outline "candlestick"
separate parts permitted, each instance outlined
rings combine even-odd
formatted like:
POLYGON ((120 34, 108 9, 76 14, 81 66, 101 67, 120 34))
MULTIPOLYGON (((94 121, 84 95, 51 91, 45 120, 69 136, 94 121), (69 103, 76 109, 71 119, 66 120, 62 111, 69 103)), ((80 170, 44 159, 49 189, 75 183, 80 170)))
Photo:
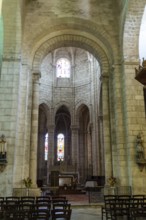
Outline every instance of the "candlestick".
POLYGON ((7 151, 7 142, 5 142, 4 146, 5 154, 7 151))

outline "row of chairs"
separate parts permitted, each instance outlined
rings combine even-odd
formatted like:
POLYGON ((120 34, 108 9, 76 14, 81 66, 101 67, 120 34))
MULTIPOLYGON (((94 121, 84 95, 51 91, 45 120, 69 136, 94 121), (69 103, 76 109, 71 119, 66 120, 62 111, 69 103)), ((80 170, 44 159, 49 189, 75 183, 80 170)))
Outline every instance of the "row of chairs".
POLYGON ((116 220, 120 217, 126 217, 127 220, 137 220, 141 218, 146 218, 146 196, 144 195, 105 195, 104 198, 104 205, 102 208, 102 220, 103 220, 104 215, 106 218, 106 220, 116 220))
POLYGON ((47 219, 47 220, 51 218, 53 220, 57 219, 61 217, 67 220, 70 220, 71 214, 72 211, 71 206, 66 199, 66 197, 52 197, 51 199, 47 197, 35 197, 37 198, 31 197, 20 197, 22 198, 16 197, 8 197, 4 198, 0 197, 0 219, 8 220, 12 220, 17 219, 15 220, 21 219, 19 220, 34 219, 47 219))
POLYGON ((62 200, 66 200, 66 197, 64 196, 36 196, 38 197, 30 196, 24 196, 20 197, 16 196, 10 196, 6 197, 0 197, 0 201, 4 201, 4 200, 6 201, 11 200, 18 201, 29 200, 27 199, 35 201, 43 200, 45 200, 43 199, 52 201, 58 199, 62 200))

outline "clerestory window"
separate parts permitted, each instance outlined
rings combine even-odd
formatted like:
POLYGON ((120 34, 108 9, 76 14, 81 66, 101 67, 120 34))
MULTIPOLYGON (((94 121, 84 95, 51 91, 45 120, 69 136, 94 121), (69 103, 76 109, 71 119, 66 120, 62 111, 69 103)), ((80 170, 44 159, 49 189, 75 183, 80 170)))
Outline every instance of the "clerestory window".
POLYGON ((57 78, 70 78, 70 73, 71 69, 70 62, 68 59, 64 58, 61 58, 57 60, 56 67, 56 74, 57 78))

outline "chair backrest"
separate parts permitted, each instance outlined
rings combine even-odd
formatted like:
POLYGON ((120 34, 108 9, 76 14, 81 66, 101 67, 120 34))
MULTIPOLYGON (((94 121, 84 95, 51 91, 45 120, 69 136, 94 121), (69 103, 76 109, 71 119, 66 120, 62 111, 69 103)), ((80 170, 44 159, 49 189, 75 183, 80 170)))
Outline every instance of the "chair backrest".
POLYGON ((35 207, 37 210, 42 209, 40 210, 46 209, 47 210, 51 210, 51 203, 47 204, 49 203, 44 203, 40 204, 42 203, 37 203, 36 205, 35 203, 35 207))
POLYGON ((54 199, 56 200, 52 200, 52 204, 67 204, 68 202, 68 200, 64 200, 60 199, 62 200, 58 199, 54 199))
POLYGON ((7 202, 8 200, 19 201, 20 199, 20 197, 12 196, 10 197, 6 197, 7 202))
POLYGON ((36 200, 36 204, 39 205, 39 204, 41 205, 45 204, 43 205, 51 205, 51 200, 36 200))
POLYGON ((21 197, 21 200, 35 200, 35 197, 25 196, 21 197))
POLYGON ((32 200, 25 200, 23 201, 19 201, 19 205, 23 208, 28 206, 29 207, 30 206, 31 207, 35 205, 35 202, 32 200))
POLYGON ((59 218, 63 219, 70 220, 72 211, 72 209, 63 209, 61 210, 59 209, 55 209, 51 211, 52 216, 52 220, 61 219, 59 218))
POLYGON ((70 209, 71 208, 71 204, 57 204, 59 203, 55 204, 57 203, 53 204, 53 209, 70 209))
POLYGON ((19 201, 15 200, 6 200, 5 199, 4 204, 9 205, 18 205, 19 203, 19 201))
POLYGON ((48 196, 37 196, 36 199, 36 201, 39 201, 42 200, 40 201, 45 200, 50 200, 52 199, 48 196))

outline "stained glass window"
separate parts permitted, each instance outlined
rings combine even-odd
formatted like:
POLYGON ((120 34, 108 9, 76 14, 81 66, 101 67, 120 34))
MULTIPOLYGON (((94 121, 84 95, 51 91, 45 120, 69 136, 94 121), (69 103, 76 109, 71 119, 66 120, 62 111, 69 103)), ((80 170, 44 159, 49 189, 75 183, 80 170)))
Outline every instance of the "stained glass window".
POLYGON ((62 134, 58 134, 57 139, 57 161, 63 161, 64 159, 64 135, 62 134))
POLYGON ((44 157, 47 162, 48 158, 48 132, 45 136, 45 148, 44 157))
POLYGON ((70 78, 70 61, 68 59, 64 58, 61 58, 57 60, 56 67, 56 74, 58 78, 70 78))

